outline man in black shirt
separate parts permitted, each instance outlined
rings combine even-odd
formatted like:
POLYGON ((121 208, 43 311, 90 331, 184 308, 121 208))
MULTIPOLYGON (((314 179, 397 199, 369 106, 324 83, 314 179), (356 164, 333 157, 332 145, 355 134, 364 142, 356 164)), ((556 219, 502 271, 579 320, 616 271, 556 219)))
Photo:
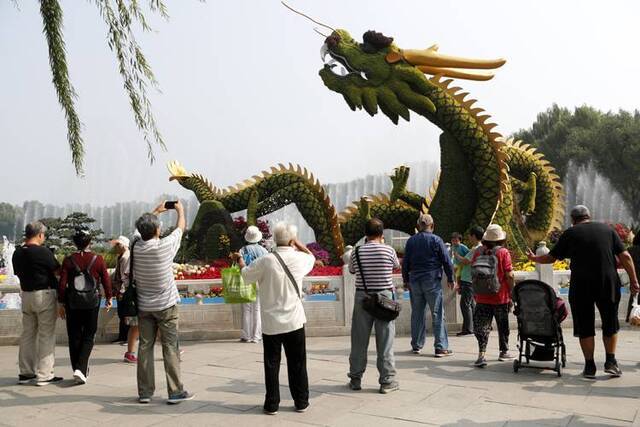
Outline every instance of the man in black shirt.
POLYGON ((15 273, 19 277, 22 294, 22 321, 23 325, 19 353, 19 384, 35 383, 40 386, 58 382, 63 379, 54 375, 55 328, 57 316, 57 280, 54 273, 61 267, 51 251, 44 246, 46 227, 40 222, 36 221, 29 224, 25 227, 25 243, 16 249, 13 255, 12 261, 15 273))
POLYGON ((574 326, 574 336, 579 337, 581 346, 585 359, 584 378, 595 378, 596 368, 594 360, 595 313, 594 304, 598 309, 602 320, 603 340, 606 353, 605 372, 617 377, 622 374, 615 358, 615 352, 619 327, 618 311, 621 284, 616 267, 616 256, 628 274, 632 294, 638 293, 639 287, 632 259, 616 232, 606 224, 590 221, 590 213, 587 207, 579 205, 572 209, 571 214, 573 226, 566 230, 548 255, 536 256, 529 250, 528 257, 531 261, 544 264, 552 263, 559 259, 571 258, 571 273, 569 297, 574 326))

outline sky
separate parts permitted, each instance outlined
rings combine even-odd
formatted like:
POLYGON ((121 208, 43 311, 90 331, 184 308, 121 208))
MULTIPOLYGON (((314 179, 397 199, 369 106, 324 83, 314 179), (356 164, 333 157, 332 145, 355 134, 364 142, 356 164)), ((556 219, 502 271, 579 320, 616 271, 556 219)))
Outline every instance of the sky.
MULTIPOLYGON (((300 163, 325 183, 346 181, 369 174, 391 171, 396 165, 421 160, 438 160, 438 128, 417 115, 395 127, 383 114, 371 118, 364 111, 352 112, 339 95, 325 88, 317 73, 322 65, 319 53, 323 38, 313 31, 314 25, 284 8, 278 0, 184 0, 167 3, 171 19, 150 18, 155 31, 140 35, 141 45, 160 83, 161 93, 152 93, 153 109, 167 145, 166 152, 156 149, 157 162, 149 164, 144 141, 135 126, 113 53, 107 48, 105 27, 92 1, 62 0, 70 75, 79 97, 77 104, 86 145, 86 177, 75 177, 66 138, 66 125, 53 88, 37 1, 18 0, 19 10, 9 1, 0 1, 0 200, 20 204, 26 199, 58 204, 78 202, 103 205, 132 200, 152 200, 161 193, 191 194, 169 180, 165 162, 178 159, 187 170, 202 173, 218 186, 232 185, 278 163, 300 163)), ((291 5, 334 27, 347 29, 356 38, 371 28, 393 37, 400 48, 422 48, 438 43, 441 53, 480 58, 506 57, 507 62, 490 82, 458 81, 491 116, 505 135, 530 126, 538 113, 555 103, 572 108, 586 103, 602 110, 638 109, 640 62, 638 52, 640 3, 627 1, 476 1, 290 0, 291 5)))

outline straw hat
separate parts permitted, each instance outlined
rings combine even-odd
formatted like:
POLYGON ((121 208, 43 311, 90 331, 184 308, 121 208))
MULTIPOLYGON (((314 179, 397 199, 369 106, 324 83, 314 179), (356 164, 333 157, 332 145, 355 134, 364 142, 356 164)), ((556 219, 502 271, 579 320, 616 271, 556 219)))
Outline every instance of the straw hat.
POLYGON ((492 242, 501 241, 506 239, 506 233, 499 224, 490 224, 487 228, 483 236, 482 240, 492 242))
POLYGON ((249 243, 257 243, 261 241, 263 237, 262 232, 255 226, 249 226, 246 231, 244 236, 245 240, 249 243))

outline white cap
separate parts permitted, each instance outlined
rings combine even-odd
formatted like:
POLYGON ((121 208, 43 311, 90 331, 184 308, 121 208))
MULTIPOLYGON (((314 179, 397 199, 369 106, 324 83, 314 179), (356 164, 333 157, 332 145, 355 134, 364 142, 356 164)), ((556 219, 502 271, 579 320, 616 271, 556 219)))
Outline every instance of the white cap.
POLYGON ((506 233, 499 224, 490 224, 487 228, 483 236, 482 240, 492 242, 501 241, 506 239, 506 233))
POLYGON ((130 244, 130 239, 125 236, 119 236, 118 238, 113 240, 110 242, 112 245, 119 244, 126 248, 129 248, 130 244))
POLYGON ((252 225, 248 227, 246 231, 244 236, 245 240, 249 243, 256 243, 260 242, 263 238, 262 232, 260 231, 258 227, 252 225))

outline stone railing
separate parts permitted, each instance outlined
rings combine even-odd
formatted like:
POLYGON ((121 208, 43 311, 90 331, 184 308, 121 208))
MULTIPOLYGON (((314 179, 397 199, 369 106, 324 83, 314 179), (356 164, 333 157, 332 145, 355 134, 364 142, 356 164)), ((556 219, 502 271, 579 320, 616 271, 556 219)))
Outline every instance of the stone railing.
MULTIPOLYGON (((309 336, 326 336, 349 335, 354 301, 355 278, 345 267, 342 276, 306 277, 303 284, 303 288, 306 294, 304 304, 307 320, 306 330, 309 336)), ((241 324, 241 313, 240 306, 221 303, 186 304, 193 301, 186 300, 180 307, 180 338, 186 340, 231 339, 239 337, 241 324)), ((519 271, 515 273, 517 282, 527 279, 537 279, 551 284, 562 297, 567 296, 560 290, 568 285, 570 271, 554 271, 548 266, 538 266, 537 271, 527 272, 519 271)), ((6 310, 0 310, 0 344, 17 344, 21 328, 21 314, 19 310, 6 310)), ((403 307, 400 317, 396 320, 396 330, 399 335, 406 335, 410 333, 410 301, 404 291, 401 275, 394 275, 397 298, 403 307)), ((450 332, 458 331, 461 321, 461 315, 459 309, 459 297, 455 291, 451 290, 443 282, 446 321, 450 332)), ((117 335, 118 321, 116 310, 107 311, 103 308, 100 314, 97 341, 108 341, 117 335)), ((212 286, 221 286, 221 280, 177 281, 179 290, 184 293, 208 292, 212 286)), ((57 334, 60 342, 66 341, 66 333, 64 321, 59 321, 57 327, 57 334)), ((0 292, 20 292, 16 287, 0 286, 0 292)), ((625 308, 628 298, 626 293, 620 306, 625 308)), ((621 272, 622 282, 628 284, 626 273, 621 272)), ((426 323, 430 331, 431 321, 426 323)), ((626 310, 620 309, 621 315, 626 310)))

